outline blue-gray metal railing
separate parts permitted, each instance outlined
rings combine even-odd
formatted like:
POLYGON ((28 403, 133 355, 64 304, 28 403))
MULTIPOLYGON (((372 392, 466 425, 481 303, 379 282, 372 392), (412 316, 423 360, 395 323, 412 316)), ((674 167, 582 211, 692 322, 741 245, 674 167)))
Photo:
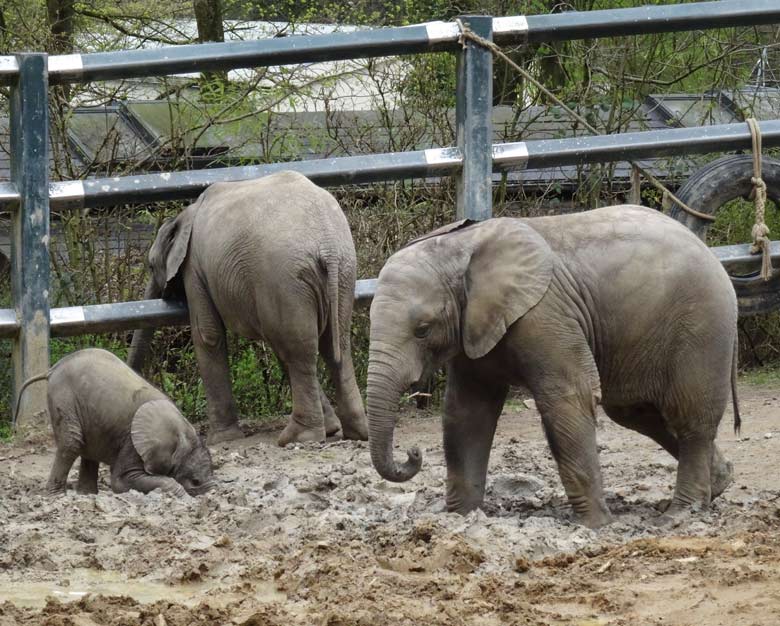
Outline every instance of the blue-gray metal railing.
MULTIPOLYGON (((0 310, 0 337, 14 338, 15 389, 23 377, 44 371, 48 365, 48 334, 64 335, 186 323, 186 306, 159 300, 49 309, 48 240, 49 205, 61 209, 191 197, 216 180, 240 180, 283 168, 296 169, 324 185, 418 177, 458 176, 458 215, 482 219, 491 215, 490 170, 613 161, 677 154, 749 147, 748 131, 736 125, 496 145, 490 146, 491 59, 488 51, 460 41, 460 26, 455 22, 434 22, 415 26, 238 42, 178 46, 146 50, 51 56, 37 54, 0 57, 0 82, 11 84, 12 182, 0 186, 0 205, 15 208, 12 268, 15 310, 0 310), (52 183, 48 185, 46 85, 51 84, 253 67, 439 51, 457 52, 457 146, 452 148, 214 170, 52 183)), ((780 3, 776 0, 726 0, 722 1, 546 15, 502 17, 466 16, 462 18, 477 33, 500 44, 615 36, 752 25, 780 22, 780 3)), ((722 262, 742 267, 752 262, 745 245, 722 253, 722 262)), ((780 121, 761 122, 765 146, 780 145, 780 121)), ((38 386, 27 392, 23 416, 43 405, 45 386, 38 386)), ((371 298, 374 280, 363 280, 356 287, 357 300, 371 298)), ((774 256, 780 253, 775 242, 772 249, 774 256)))
MULTIPOLYGON (((213 182, 246 180, 263 176, 286 169, 298 171, 322 186, 366 183, 411 178, 433 178, 458 175, 466 160, 460 147, 308 160, 252 166, 243 166, 56 182, 49 184, 50 206, 58 210, 92 208, 123 204, 194 198, 213 182)), ((725 124, 720 125, 669 129, 605 135, 494 144, 485 149, 487 165, 495 172, 515 169, 537 169, 569 165, 580 165, 746 149, 751 149, 751 136, 746 124, 725 124)), ((780 147, 780 120, 761 121, 762 142, 766 148, 780 147)), ((0 184, 0 208, 17 205, 20 194, 13 183, 0 184)), ((482 190, 486 193, 490 188, 483 185, 482 190)))
MULTIPOLYGON (((49 141, 47 59, 46 54, 22 54, 17 57, 19 71, 16 80, 12 85, 10 98, 11 178, 18 194, 18 210, 13 212, 11 222, 11 283, 15 317, 21 323, 13 338, 12 357, 12 372, 14 387, 18 389, 23 381, 49 368, 49 330, 50 318, 49 301, 50 277, 49 238, 48 155, 49 141)), ((25 397, 23 407, 25 415, 41 415, 46 406, 45 395, 31 394, 25 397)))

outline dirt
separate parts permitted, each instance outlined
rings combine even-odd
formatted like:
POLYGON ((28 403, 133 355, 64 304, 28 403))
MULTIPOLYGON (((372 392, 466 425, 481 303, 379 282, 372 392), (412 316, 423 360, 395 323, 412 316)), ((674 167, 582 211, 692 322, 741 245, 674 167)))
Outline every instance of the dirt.
POLYGON ((280 450, 273 427, 213 449, 220 488, 204 497, 175 499, 157 493, 113 495, 102 472, 100 495, 47 498, 41 494, 52 458, 51 442, 0 446, 0 626, 22 624, 71 625, 310 625, 497 624, 599 626, 632 624, 762 626, 780 623, 780 388, 740 386, 744 424, 740 438, 733 434, 730 413, 723 420, 718 443, 735 467, 736 482, 707 510, 695 513, 672 527, 655 524, 672 491, 676 462, 649 440, 600 418, 598 436, 607 497, 616 522, 596 532, 573 524, 536 412, 515 401, 506 407, 493 448, 485 509, 464 517, 443 512, 444 464, 438 415, 410 412, 404 415, 397 430, 398 455, 415 442, 424 452, 423 470, 404 485, 385 482, 372 469, 366 444, 337 441, 280 450))

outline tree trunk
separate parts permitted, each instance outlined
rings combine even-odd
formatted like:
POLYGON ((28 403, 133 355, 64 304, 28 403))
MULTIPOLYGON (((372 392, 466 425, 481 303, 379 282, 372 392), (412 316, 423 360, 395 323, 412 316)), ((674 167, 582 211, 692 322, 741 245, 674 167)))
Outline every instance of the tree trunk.
MULTIPOLYGON (((224 28, 223 21, 222 0, 192 0, 198 29, 198 39, 200 43, 215 42, 224 42, 224 28)), ((201 93, 203 100, 218 100, 229 86, 227 72, 203 72, 201 80, 201 93)))
MULTIPOLYGON (((75 0, 47 0, 47 18, 50 31, 50 37, 47 51, 51 54, 68 54, 73 52, 73 43, 75 10, 74 8, 75 0)), ((68 84, 53 86, 52 92, 59 114, 67 107, 71 90, 68 84)), ((53 119, 52 128, 58 128, 53 119)))
POLYGON ((47 0, 47 14, 51 37, 48 52, 55 54, 66 54, 73 51, 74 16, 75 17, 74 0, 47 0))

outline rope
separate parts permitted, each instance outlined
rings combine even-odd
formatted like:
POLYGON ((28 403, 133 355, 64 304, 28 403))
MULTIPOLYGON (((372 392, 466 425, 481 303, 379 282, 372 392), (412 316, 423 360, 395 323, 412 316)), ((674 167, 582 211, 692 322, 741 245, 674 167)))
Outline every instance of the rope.
POLYGON ((746 122, 751 132, 753 161, 753 176, 751 180, 753 187, 750 196, 755 202, 755 218, 752 230, 753 242, 751 246, 751 254, 762 253, 762 261, 761 276, 765 282, 770 279, 772 272, 770 250, 769 229, 765 222, 765 211, 767 192, 766 184, 762 177, 762 140, 758 121, 754 118, 748 118, 746 122))
MULTIPOLYGON (((511 59, 493 42, 478 35, 458 18, 457 23, 460 29, 459 42, 464 48, 468 39, 491 51, 491 53, 500 58, 543 93, 548 98, 565 111, 594 135, 599 135, 598 130, 588 123, 587 120, 569 107, 529 73, 511 59)), ((668 211, 673 201, 686 212, 700 219, 711 222, 716 220, 714 216, 698 211, 689 206, 681 200, 666 187, 653 175, 634 161, 629 161, 657 190, 663 194, 663 208, 668 211)))

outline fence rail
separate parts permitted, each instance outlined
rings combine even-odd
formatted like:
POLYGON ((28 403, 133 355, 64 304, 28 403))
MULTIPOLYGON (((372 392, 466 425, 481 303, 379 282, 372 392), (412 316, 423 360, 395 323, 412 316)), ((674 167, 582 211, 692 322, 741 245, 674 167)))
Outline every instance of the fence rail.
MULTIPOLYGON (((50 56, 49 73, 51 83, 80 82, 291 64, 444 51, 458 51, 460 31, 455 22, 431 22, 417 25, 315 35, 294 36, 261 40, 185 45, 165 48, 50 56)), ((547 41, 634 35, 727 27, 760 25, 780 21, 780 4, 775 0, 723 0, 719 1, 580 12, 574 11, 544 15, 497 17, 492 19, 493 38, 499 44, 537 43, 547 41)), ((0 57, 0 78, 7 80, 19 72, 14 57, 0 57)))
MULTIPOLYGON (((194 197, 212 182, 252 178, 283 169, 295 169, 323 185, 370 182, 411 177, 453 176, 456 180, 458 217, 483 219, 492 215, 491 172, 512 168, 538 168, 749 148, 750 136, 744 125, 714 126, 491 145, 492 103, 492 52, 471 42, 460 43, 461 25, 457 22, 433 22, 414 26, 236 42, 179 46, 145 50, 52 56, 33 54, 0 57, 0 82, 11 84, 12 181, 0 186, 0 207, 13 208, 12 267, 14 310, 0 310, 0 337, 13 339, 14 383, 16 391, 26 377, 43 372, 49 364, 49 335, 67 335, 187 323, 186 305, 158 300, 49 309, 49 211, 194 197), (204 170, 49 183, 47 91, 50 84, 149 76, 440 51, 457 53, 456 146, 419 151, 204 170)), ((503 44, 617 36, 780 23, 779 0, 726 0, 615 10, 504 17, 462 16, 461 22, 483 38, 503 44)), ((744 268, 758 261, 743 245, 714 250, 726 267, 744 268)), ((45 407, 45 385, 31 387, 20 408, 23 419, 45 407)), ((780 146, 780 120, 761 122, 764 146, 780 146)), ((357 300, 371 298, 376 281, 362 280, 355 286, 357 300)), ((773 242, 773 258, 780 258, 780 244, 773 242)))
MULTIPOLYGON (((395 153, 389 153, 276 163, 264 165, 229 167, 49 183, 50 208, 59 210, 102 207, 123 204, 194 198, 213 182, 248 180, 283 170, 294 170, 305 175, 320 185, 358 184, 412 178, 426 178, 456 175, 462 168, 464 160, 461 149, 454 147, 395 153)), ((568 165, 579 165, 743 149, 751 149, 751 135, 746 125, 726 124, 617 134, 496 144, 492 145, 492 171, 519 169, 538 169, 568 165)), ((780 147, 780 119, 761 122, 762 141, 765 147, 780 147)), ((0 208, 11 208, 19 203, 19 194, 14 183, 1 183, 0 188, 0 208)))

